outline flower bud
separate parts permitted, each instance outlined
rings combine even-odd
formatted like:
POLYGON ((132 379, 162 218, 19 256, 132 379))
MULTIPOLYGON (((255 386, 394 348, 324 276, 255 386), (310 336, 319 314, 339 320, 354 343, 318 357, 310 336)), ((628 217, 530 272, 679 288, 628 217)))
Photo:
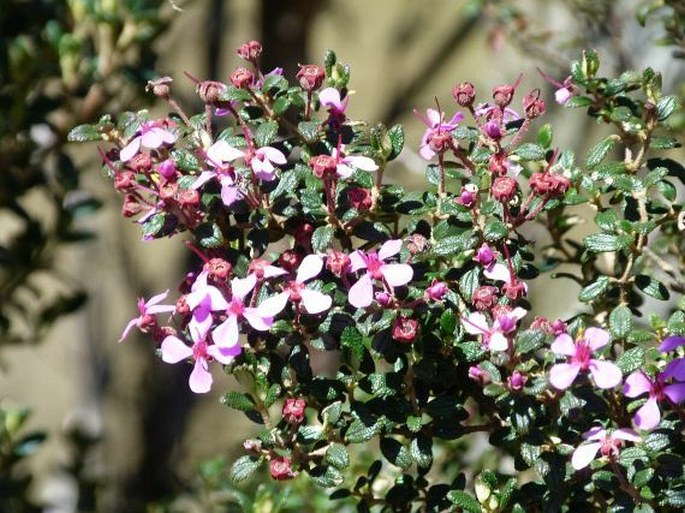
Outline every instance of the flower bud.
POLYGON ((211 258, 208 262, 204 264, 203 269, 207 271, 210 278, 215 280, 221 282, 225 281, 232 271, 232 267, 231 263, 221 258, 211 258))
POLYGON ((282 410, 282 415, 285 421, 292 425, 298 425, 304 421, 306 404, 304 400, 300 398, 286 398, 282 410))
POLYGON ((406 241, 406 245, 409 252, 412 256, 422 253, 425 251, 428 245, 428 239, 420 233, 413 233, 407 237, 406 241))
POLYGON ((262 440, 256 439, 248 439, 243 442, 243 448, 248 452, 254 453, 258 453, 262 450, 263 444, 262 440))
POLYGON ((164 184, 159 188, 159 198, 166 202, 171 202, 175 201, 176 195, 178 191, 178 184, 174 182, 168 182, 164 184))
POLYGON ((180 316, 184 316, 192 312, 187 302, 187 295, 182 295, 177 299, 175 312, 180 316))
POLYGON ((566 333, 567 333, 567 327, 566 323, 562 320, 560 319, 556 319, 552 324, 552 334, 556 336, 566 333))
POLYGON ((499 121, 495 120, 487 121, 483 127, 483 131, 487 136, 496 141, 500 140, 504 136, 504 132, 499 121))
POLYGON ((152 80, 148 81, 145 88, 146 92, 152 92, 156 96, 165 99, 169 98, 170 92, 170 85, 173 81, 172 77, 166 76, 152 80))
POLYGON ((290 458, 284 457, 276 457, 271 460, 270 465, 270 472, 273 479, 278 480, 286 480, 291 479, 297 475, 292 469, 291 462, 290 458))
POLYGON ((525 96, 523 101, 525 116, 529 119, 534 119, 544 114, 546 109, 546 103, 540 97, 540 90, 535 88, 532 92, 525 96))
POLYGON ((350 267, 350 259, 348 255, 342 252, 338 251, 331 251, 328 255, 326 261, 326 268, 334 274, 339 277, 347 273, 350 267))
POLYGON ((149 152, 140 152, 135 155, 127 164, 132 170, 138 173, 146 173, 152 169, 152 161, 151 156, 149 152))
POLYGON ((419 324, 417 320, 398 315, 394 322, 392 330, 392 338, 398 342, 407 343, 411 343, 415 341, 418 335, 419 328, 419 324))
POLYGON ((248 267, 248 273, 254 273, 256 277, 260 280, 264 278, 265 268, 270 264, 267 260, 260 258, 254 258, 250 263, 248 267))
POLYGON ((197 92, 200 98, 203 103, 212 105, 220 103, 222 94, 226 88, 225 84, 215 81, 206 80, 201 82, 197 86, 197 92))
POLYGON ((366 211, 370 209, 372 205, 372 198, 371 193, 368 189, 362 188, 353 188, 348 191, 348 198, 351 206, 361 212, 366 211))
POLYGON ((230 81, 234 87, 241 89, 245 89, 249 88, 252 84, 254 80, 254 76, 253 72, 246 68, 240 68, 236 69, 230 76, 230 81))
POLYGON ((122 216, 127 218, 132 217, 140 213, 143 208, 135 196, 128 194, 124 197, 124 201, 122 207, 122 216))
POLYGON ((304 91, 310 93, 320 88, 325 77, 325 73, 323 69, 316 65, 311 64, 307 65, 300 65, 300 69, 296 75, 300 85, 304 91))
POLYGON ((475 88, 473 84, 469 82, 463 82, 453 87, 452 92, 453 96, 455 100, 460 106, 464 107, 468 107, 472 106, 475 100, 476 93, 475 92, 475 88))
POLYGON ((328 155, 323 154, 321 155, 317 155, 311 158, 309 162, 309 166, 316 177, 321 179, 325 176, 335 174, 337 167, 337 163, 336 159, 328 155))
POLYGON ((481 385, 487 384, 490 380, 490 375, 479 366, 478 365, 474 365, 469 368, 468 373, 469 378, 475 381, 481 385))
POLYGON ((312 224, 303 221, 295 231, 293 235, 295 239, 297 245, 302 247, 307 248, 311 246, 311 238, 315 228, 312 224))
POLYGON ((128 171, 123 171, 115 175, 114 182, 114 186, 117 191, 121 192, 125 192, 133 188, 136 182, 135 179, 135 173, 128 171))
POLYGON ((515 90, 514 86, 507 84, 496 86, 493 90, 493 99, 496 105, 502 108, 507 107, 512 101, 515 90))
POLYGON ((390 306, 392 302, 392 298, 388 293, 384 292, 376 292, 374 296, 376 300, 381 307, 386 308, 390 306))
POLYGON ((200 202, 200 195, 198 191, 194 189, 181 189, 177 195, 177 199, 180 205, 184 207, 197 207, 200 202))
POLYGON ((236 51, 239 57, 249 62, 256 62, 261 55, 263 50, 262 45, 259 41, 252 40, 242 44, 236 51))
POLYGON ((455 201, 460 204, 468 208, 470 208, 474 206, 477 197, 478 187, 474 184, 469 183, 462 187, 459 197, 455 201))
POLYGON ((552 334, 552 327, 548 319, 544 317, 540 316, 536 316, 530 326, 529 330, 538 330, 550 335, 552 334))
POLYGON ((474 292, 472 298, 472 303, 476 309, 482 311, 491 310, 497 303, 499 298, 498 295, 498 289, 493 286, 480 286, 474 292))
POLYGON ((514 371, 507 381, 508 387, 510 390, 517 391, 521 390, 524 386, 528 379, 525 375, 522 374, 518 371, 514 371))
POLYGON ((431 130, 428 136, 428 144, 430 148, 437 153, 443 153, 447 151, 451 148, 453 144, 453 140, 452 136, 449 132, 442 130, 431 130))
POLYGON ((513 282, 509 282, 504 284, 502 288, 506 296, 513 301, 515 301, 527 295, 527 287, 525 283, 520 280, 514 280, 513 282))
POLYGON ((516 181, 513 177, 505 176, 499 176, 493 181, 491 190, 492 196, 498 201, 502 203, 508 203, 515 197, 518 191, 518 185, 516 181))
POLYGON ((475 256, 474 255, 474 260, 484 266, 488 266, 495 260, 496 256, 495 252, 493 251, 487 243, 483 243, 478 249, 475 256))
POLYGON ((157 169, 159 173, 163 177, 168 180, 172 178, 175 178, 176 174, 176 169, 174 161, 170 159, 167 159, 160 163, 157 169))
POLYGON ((449 290, 448 286, 443 282, 438 281, 434 280, 430 286, 426 289, 425 296, 430 300, 434 301, 438 301, 442 300, 449 290))
POLYGON ((302 260, 301 255, 297 252, 293 250, 285 250, 280 256, 278 260, 279 265, 284 269, 290 273, 294 273, 299 266, 302 260))

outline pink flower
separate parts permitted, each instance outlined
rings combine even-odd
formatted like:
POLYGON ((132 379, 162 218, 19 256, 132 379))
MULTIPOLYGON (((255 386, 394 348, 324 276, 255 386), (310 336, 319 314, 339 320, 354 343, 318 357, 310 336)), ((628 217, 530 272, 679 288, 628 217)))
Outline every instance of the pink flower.
POLYGON ((685 337, 673 335, 665 338, 659 346, 659 350, 663 352, 669 352, 681 346, 685 345, 685 337))
POLYGON ((355 272, 366 268, 366 272, 362 276, 350 289, 348 295, 349 303, 358 308, 366 308, 372 303, 374 295, 373 284, 375 280, 382 280, 391 287, 406 285, 413 278, 413 268, 407 264, 395 263, 389 264, 384 261, 399 253, 402 246, 402 240, 388 240, 383 244, 378 252, 372 251, 366 253, 360 250, 353 252, 350 256, 351 265, 350 271, 355 272))
POLYGON ((283 165, 287 163, 285 155, 279 150, 275 148, 267 146, 255 149, 248 149, 243 151, 230 145, 225 140, 219 140, 207 149, 207 158, 208 162, 213 163, 215 167, 219 167, 225 163, 243 158, 245 162, 252 170, 257 178, 267 181, 273 181, 276 177, 274 164, 279 165, 283 165))
POLYGON ((186 295, 185 300, 187 306, 193 313, 190 323, 191 329, 194 327, 204 333, 210 329, 214 321, 212 316, 212 312, 223 311, 229 308, 229 304, 219 289, 206 283, 210 272, 204 269, 196 278, 191 288, 191 292, 186 295))
POLYGON ((245 318, 252 327, 259 331, 268 331, 273 323, 273 319, 262 315, 256 307, 249 307, 245 305, 245 298, 255 287, 257 280, 256 275, 252 274, 243 279, 235 278, 231 280, 232 297, 226 310, 226 319, 212 331, 212 335, 215 342, 219 347, 228 349, 233 348, 239 343, 239 330, 238 323, 241 318, 245 318))
POLYGON ((639 435, 631 429, 617 429, 608 434, 606 430, 599 427, 594 427, 582 436, 590 443, 583 443, 576 448, 572 456, 571 463, 574 469, 580 470, 589 465, 596 456, 599 450, 601 456, 616 459, 620 450, 623 446, 625 441, 629 441, 635 443, 640 441, 639 435))
POLYGON ((672 376, 674 368, 668 369, 664 372, 657 374, 652 380, 641 370, 636 371, 627 377, 624 386, 624 395, 633 399, 648 392, 649 397, 645 404, 637 411, 634 417, 635 427, 644 430, 650 430, 656 428, 660 423, 661 415, 658 403, 664 401, 674 404, 679 404, 685 401, 685 383, 666 384, 665 380, 672 376))
POLYGON ((169 290, 164 291, 164 292, 154 296, 145 302, 144 298, 138 298, 137 306, 140 314, 139 316, 130 320, 124 330, 119 340, 120 343, 127 337, 131 329, 136 325, 143 332, 155 324, 156 320, 153 315, 166 312, 173 312, 175 309, 175 305, 162 305, 158 304, 167 297, 169 290))
POLYGON ((343 157, 343 154, 334 148, 332 152, 332 157, 336 159, 336 173, 338 177, 345 179, 350 177, 354 172, 354 168, 372 173, 378 169, 378 165, 371 158, 363 156, 349 156, 343 157))
POLYGON ((621 370, 611 362, 591 358, 592 353, 605 346, 610 342, 610 334, 602 329, 592 327, 585 330, 584 336, 576 342, 566 333, 557 336, 551 347, 553 352, 571 357, 569 363, 562 363, 554 365, 550 370, 549 382, 556 388, 562 390, 567 389, 573 382, 581 371, 585 372, 589 370, 595 383, 599 388, 606 389, 611 388, 619 384, 622 378, 621 370))
POLYGON ((285 291, 275 295, 265 300, 259 305, 258 310, 259 314, 263 317, 274 317, 280 313, 285 307, 289 300, 297 305, 302 304, 305 311, 310 314, 317 314, 327 310, 332 306, 332 298, 320 292, 306 288, 305 282, 319 275, 323 267, 323 259, 317 255, 308 255, 302 261, 298 269, 295 280, 289 282, 285 287, 285 291))
POLYGON ((496 261, 497 252, 493 251, 487 243, 483 243, 476 253, 474 260, 482 265, 484 269, 483 273, 485 277, 494 281, 498 281, 511 282, 512 276, 507 266, 496 261))
POLYGON ((232 167, 228 163, 243 156, 243 152, 230 146, 226 141, 220 140, 209 147, 206 152, 207 156, 206 161, 209 165, 215 168, 215 170, 203 171, 191 186, 192 189, 198 189, 203 185, 213 178, 219 181, 221 185, 221 197, 224 205, 229 206, 238 200, 242 198, 242 193, 239 188, 235 186, 234 176, 232 167))
POLYGON ((432 301, 439 301, 443 299, 445 295, 450 291, 446 283, 440 281, 434 280, 429 287, 425 290, 425 297, 432 301))
POLYGON ((176 136, 171 132, 160 126, 160 122, 154 121, 143 123, 139 129, 139 135, 135 136, 126 146, 122 148, 119 155, 122 162, 126 162, 130 160, 137 154, 141 147, 152 149, 156 149, 160 147, 164 144, 173 144, 176 140, 176 136))
POLYGON ((425 116, 421 115, 416 109, 414 112, 427 127, 421 139, 419 153, 425 160, 430 160, 435 157, 436 153, 430 146, 429 141, 432 135, 436 132, 452 132, 464 118, 463 113, 457 112, 448 122, 444 122, 445 116, 444 112, 440 112, 434 109, 428 108, 425 116))
POLYGON ((300 398, 286 398, 282 410, 282 416, 287 423, 294 425, 299 425, 305 418, 306 402, 300 398))
POLYGON ((319 92, 319 99, 321 106, 326 108, 334 117, 338 117, 343 116, 343 117, 349 101, 349 96, 346 96, 344 100, 341 100, 340 92, 336 89, 332 87, 328 87, 319 92))
POLYGON ((517 307, 507 314, 497 316, 491 327, 489 326, 485 315, 480 312, 473 312, 462 318, 462 325, 465 331, 470 334, 483 336, 483 344, 486 349, 493 351, 506 351, 509 346, 507 335, 515 331, 517 322, 526 315, 527 311, 521 307, 517 307))
POLYGON ((185 344, 182 340, 175 336, 166 336, 161 345, 162 360, 167 363, 174 364, 192 357, 194 361, 194 366, 189 378, 189 388, 196 393, 207 393, 211 388, 213 379, 209 371, 209 361, 216 360, 223 364, 229 364, 241 351, 240 346, 229 348, 221 348, 214 344, 209 345, 205 339, 206 334, 197 329, 190 329, 191 336, 194 342, 192 348, 185 344))

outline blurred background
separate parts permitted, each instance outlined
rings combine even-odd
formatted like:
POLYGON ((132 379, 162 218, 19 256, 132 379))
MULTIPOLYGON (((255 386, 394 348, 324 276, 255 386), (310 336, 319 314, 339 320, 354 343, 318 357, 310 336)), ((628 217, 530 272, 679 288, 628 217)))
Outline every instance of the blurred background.
MULTIPOLYGON (((0 421, 0 513, 34 511, 65 512, 210 511, 198 496, 202 481, 221 471, 221 459, 198 470, 202 461, 219 456, 229 461, 241 453, 241 440, 254 431, 245 417, 218 404, 222 392, 236 385, 222 375, 210 396, 194 397, 186 387, 188 368, 164 365, 155 358, 147 340, 136 335, 117 345, 123 327, 136 313, 136 300, 176 286, 191 256, 176 242, 141 242, 138 227, 120 216, 121 201, 102 171, 96 146, 66 144, 66 133, 77 123, 94 122, 103 114, 147 108, 163 115, 165 108, 144 95, 144 82, 159 75, 172 75, 174 98, 190 111, 200 108, 193 83, 182 74, 225 81, 239 61, 234 49, 251 38, 263 41, 263 69, 281 66, 287 78, 293 78, 299 64, 320 63, 329 47, 352 68, 350 118, 406 126, 406 149, 385 176, 412 188, 422 187, 424 164, 415 152, 424 126, 411 112, 435 106, 436 98, 450 118, 455 109, 450 88, 465 79, 475 83, 479 100, 486 101, 493 86, 513 82, 524 73, 521 94, 539 86, 550 108, 545 121, 556 125, 555 144, 581 152, 599 129, 580 111, 564 111, 564 125, 554 122, 560 111, 553 98, 554 87, 543 79, 535 67, 562 82, 582 48, 597 48, 606 77, 628 68, 652 67, 664 73, 665 93, 682 93, 683 66, 678 53, 682 49, 682 12, 674 10, 676 2, 646 2, 638 0, 157 0, 0 0, 0 421), (172 497, 196 496, 179 506, 172 497), (637 22, 640 12, 645 16, 645 28, 637 22), (661 38, 665 46, 651 44, 661 38)), ((534 282, 532 302, 543 307, 535 313, 553 318, 574 313, 577 289, 542 277, 534 282)))

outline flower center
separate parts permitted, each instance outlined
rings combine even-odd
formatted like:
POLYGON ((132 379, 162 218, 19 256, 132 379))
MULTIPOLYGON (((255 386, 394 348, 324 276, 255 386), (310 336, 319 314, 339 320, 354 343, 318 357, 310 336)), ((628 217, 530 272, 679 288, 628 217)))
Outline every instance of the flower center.
POLYGON ((582 370, 588 369, 591 355, 592 354, 588 344, 584 341, 579 341, 581 342, 576 343, 576 350, 575 354, 572 358, 572 362, 579 364, 582 370))
POLYGON ((204 340, 200 340, 193 345, 193 357, 195 360, 204 359, 206 360, 208 358, 207 349, 207 345, 204 340))
POLYGON ((241 316, 243 313, 245 308, 244 304, 242 300, 234 297, 229 304, 228 313, 237 316, 241 316))
POLYGON ((368 272, 372 275, 373 278, 379 280, 382 278, 382 274, 380 270, 384 263, 380 260, 375 252, 372 252, 367 255, 367 259, 366 263, 368 272))

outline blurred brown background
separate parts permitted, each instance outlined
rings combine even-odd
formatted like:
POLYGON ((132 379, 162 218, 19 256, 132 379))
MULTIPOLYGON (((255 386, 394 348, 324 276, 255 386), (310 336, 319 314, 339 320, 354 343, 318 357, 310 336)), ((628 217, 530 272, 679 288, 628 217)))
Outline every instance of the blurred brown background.
MULTIPOLYGON (((434 106, 436 96, 450 117, 455 108, 450 91, 455 83, 470 79, 485 102, 493 85, 514 81, 521 71, 526 75, 520 91, 541 87, 550 107, 547 122, 552 122, 559 111, 552 98, 553 89, 535 71, 536 65, 561 80, 570 56, 577 57, 577 47, 587 42, 599 48, 608 74, 615 67, 650 65, 666 73, 666 88, 672 88, 683 68, 677 68, 667 49, 643 53, 654 33, 636 28, 631 1, 555 2, 528 0, 508 2, 529 15, 523 18, 501 18, 499 8, 506 2, 484 2, 493 8, 471 18, 467 2, 458 0, 197 0, 186 2, 176 15, 172 30, 159 41, 159 75, 173 75, 175 96, 185 107, 197 106, 193 84, 182 75, 185 70, 198 77, 225 80, 238 61, 234 48, 247 39, 259 39, 265 44, 264 67, 282 66, 291 78, 300 63, 321 62, 326 48, 335 49, 340 61, 351 64, 353 95, 348 113, 353 118, 405 124, 408 148, 385 176, 417 189, 423 181, 423 163, 415 152, 423 127, 410 111, 434 106), (591 26, 585 18, 569 17, 568 8, 583 4, 606 10, 604 25, 591 26)), ((154 357, 147 340, 136 335, 121 344, 115 343, 127 321, 136 314, 135 299, 177 286, 190 255, 175 241, 141 242, 138 227, 119 216, 120 200, 100 171, 95 146, 72 148, 75 157, 84 170, 84 185, 105 202, 105 208, 87 221, 100 237, 95 241, 61 252, 60 267, 86 287, 91 297, 85 310, 59 322, 44 345, 7 349, 0 360, 0 389, 5 400, 29 406, 34 412, 31 425, 49 429, 49 444, 31 461, 41 476, 33 492, 55 504, 55 512, 75 511, 76 484, 67 469, 75 461, 74 445, 67 442, 67 431, 95 441, 82 455, 83 473, 95 482, 107 483, 98 502, 98 511, 133 511, 141 504, 177 490, 184 479, 192 480, 200 459, 222 453, 232 456, 240 453, 240 440, 253 429, 241 415, 218 404, 221 393, 235 384, 218 374, 212 395, 193 397, 186 385, 189 368, 165 365, 154 357)), ((542 307, 535 313, 552 317, 567 315, 575 310, 575 289, 543 277, 534 283, 532 302, 542 307)), ((567 112, 555 135, 556 145, 581 149, 593 130, 582 112, 567 112)))

